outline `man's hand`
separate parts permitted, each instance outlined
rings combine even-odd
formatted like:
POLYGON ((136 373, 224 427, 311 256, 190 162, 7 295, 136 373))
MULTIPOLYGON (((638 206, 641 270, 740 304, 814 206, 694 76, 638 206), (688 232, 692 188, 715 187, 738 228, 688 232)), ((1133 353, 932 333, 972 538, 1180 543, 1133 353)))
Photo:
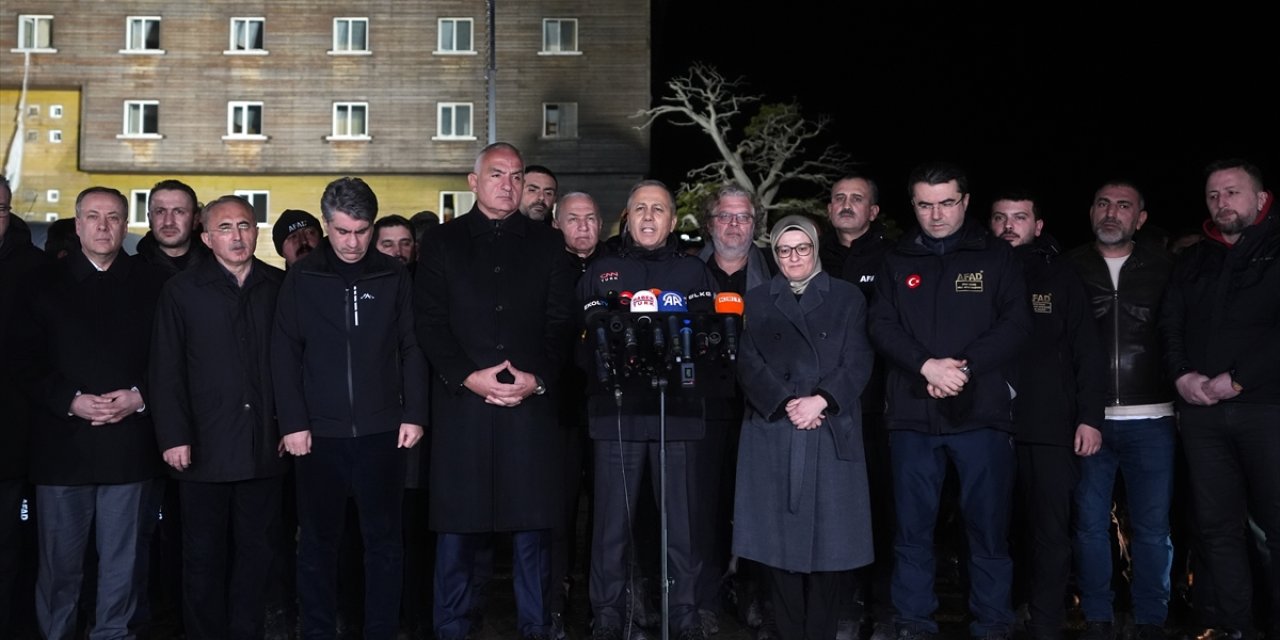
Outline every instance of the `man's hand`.
POLYGON ((112 391, 102 395, 88 394, 82 394, 75 397, 72 401, 70 408, 71 413, 90 422, 91 426, 99 426, 116 423, 135 412, 143 406, 143 401, 141 395, 138 391, 130 389, 112 391))
POLYGON ((495 366, 474 371, 464 380, 464 386, 469 390, 485 399, 486 403, 502 406, 514 406, 520 403, 518 399, 513 402, 512 398, 517 396, 514 384, 503 383, 497 379, 497 375, 510 367, 509 361, 504 361, 495 366))
POLYGON ((1082 423, 1077 426, 1074 441, 1074 451, 1076 455, 1083 457, 1088 457, 1094 455, 1100 450, 1102 442, 1102 436, 1100 430, 1089 425, 1082 423))
POLYGON ((1213 401, 1209 404, 1219 401, 1232 399, 1241 393, 1234 388, 1232 378, 1229 372, 1224 372, 1204 382, 1202 389, 1206 397, 1213 401))
POLYGON ((825 417, 823 412, 828 406, 826 399, 819 395, 791 399, 786 406, 787 415, 795 427, 802 430, 816 429, 825 417))
MULTIPOLYGON (((1199 406, 1210 406, 1217 403, 1217 399, 1206 393, 1206 385, 1209 381, 1208 377, 1194 371, 1183 374, 1175 382, 1175 386, 1180 396, 1188 403, 1199 406)), ((1229 377, 1228 375, 1228 388, 1230 388, 1229 377)))
POLYGON ((282 441, 283 449, 288 453, 294 456, 303 456, 311 453, 311 433, 308 429, 283 436, 282 441))
POLYGON ((933 397, 938 398, 958 395, 969 380, 968 372, 961 369, 967 366, 967 361, 950 358, 933 358, 925 361, 920 371, 928 383, 926 388, 933 397))
POLYGON ((162 455, 165 462, 174 469, 180 472, 184 471, 191 465, 191 449, 190 445, 182 445, 165 450, 162 455))
POLYGON ((402 423, 399 429, 398 448, 412 448, 420 441, 424 433, 423 427, 419 425, 410 423, 402 423))

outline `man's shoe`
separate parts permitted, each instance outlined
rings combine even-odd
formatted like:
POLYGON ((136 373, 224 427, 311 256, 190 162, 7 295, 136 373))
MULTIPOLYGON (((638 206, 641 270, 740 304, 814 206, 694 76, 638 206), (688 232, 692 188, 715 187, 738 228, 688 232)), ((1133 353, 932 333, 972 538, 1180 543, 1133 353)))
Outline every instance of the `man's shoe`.
POLYGON ((1108 621, 1087 621, 1085 628, 1079 637, 1079 640, 1115 640, 1115 636, 1113 628, 1112 622, 1108 621))
POLYGON ((720 628, 718 620, 718 616, 715 612, 708 609, 698 609, 699 619, 703 634, 706 636, 716 635, 720 632, 720 628))
MULTIPOLYGON (((1191 636, 1196 640, 1241 640, 1243 634, 1239 631, 1231 629, 1221 628, 1206 628, 1191 636)), ((1160 640, 1162 636, 1155 640, 1160 640)))
POLYGON ((567 640, 567 636, 564 623, 564 614, 559 612, 553 612, 551 615, 551 625, 549 631, 550 640, 567 640))
POLYGON ((700 624, 699 626, 686 628, 680 631, 677 637, 677 640, 706 640, 706 637, 700 624))
POLYGON ((928 631, 909 627, 901 627, 897 629, 896 640, 935 640, 936 634, 928 631))
POLYGON ((869 640, 894 640, 895 636, 895 630, 892 622, 876 622, 873 626, 871 635, 869 640))
POLYGON ((1159 625, 1149 624, 1140 624, 1135 626, 1134 631, 1134 640, 1166 640, 1167 636, 1163 627, 1159 625))
POLYGON ((1010 640, 1011 636, 1009 630, 990 630, 982 638, 982 640, 1010 640))
POLYGON ((836 636, 836 640, 858 640, 858 634, 859 626, 854 620, 847 618, 842 618, 838 620, 836 636))
POLYGON ((603 627, 599 627, 592 628, 591 640, 622 640, 622 632, 620 628, 611 626, 603 627))

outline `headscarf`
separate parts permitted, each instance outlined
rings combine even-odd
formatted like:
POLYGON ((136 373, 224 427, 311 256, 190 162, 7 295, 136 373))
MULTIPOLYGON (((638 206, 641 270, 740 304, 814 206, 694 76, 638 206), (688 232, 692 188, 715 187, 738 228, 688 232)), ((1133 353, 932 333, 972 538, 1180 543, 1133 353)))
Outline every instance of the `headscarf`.
MULTIPOLYGON (((788 280, 792 291, 797 295, 801 295, 812 280, 822 269, 818 254, 820 246, 818 232, 812 221, 802 215, 791 215, 783 218, 774 225, 770 234, 770 249, 777 258, 776 244, 781 235, 792 230, 800 231, 807 236, 812 245, 813 267, 811 272, 800 280, 788 280)), ((777 259, 781 262, 781 258, 777 259)))

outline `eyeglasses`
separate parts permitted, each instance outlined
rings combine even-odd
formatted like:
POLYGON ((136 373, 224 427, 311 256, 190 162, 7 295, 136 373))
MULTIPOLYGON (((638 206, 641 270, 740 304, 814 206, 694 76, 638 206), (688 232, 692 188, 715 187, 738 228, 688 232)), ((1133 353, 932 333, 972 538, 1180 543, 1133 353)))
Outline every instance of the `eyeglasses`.
POLYGON ((211 230, 214 233, 220 235, 230 235, 235 231, 246 232, 253 226, 247 222, 240 222, 235 225, 221 225, 211 230))
POLYGON ((914 203, 916 210, 921 213, 932 212, 936 209, 947 211, 953 210, 962 203, 963 198, 950 198, 937 203, 921 202, 914 203))
POLYGON ((0 217, 5 217, 9 216, 12 210, 10 205, 4 204, 6 205, 0 205, 0 217))
POLYGON ((722 224, 731 224, 744 225, 749 224, 752 220, 751 214, 733 213, 718 213, 713 215, 713 218, 722 224))
POLYGON ((798 256, 805 257, 811 254, 813 250, 813 243, 803 243, 795 246, 788 246, 780 245, 775 247, 775 253, 779 258, 786 259, 790 257, 793 253, 798 256))

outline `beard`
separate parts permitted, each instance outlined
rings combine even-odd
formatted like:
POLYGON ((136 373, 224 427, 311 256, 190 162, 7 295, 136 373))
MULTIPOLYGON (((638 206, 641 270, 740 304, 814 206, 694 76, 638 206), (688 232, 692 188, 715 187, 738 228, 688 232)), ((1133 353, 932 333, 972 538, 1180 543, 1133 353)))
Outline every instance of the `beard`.
POLYGON ((1094 226, 1094 232, 1096 237, 1099 242, 1105 245, 1118 245, 1126 243, 1130 241, 1132 237, 1132 233, 1127 233, 1125 229, 1116 225, 1105 226, 1100 224, 1094 226))
POLYGON ((1253 223, 1253 220, 1246 220, 1244 216, 1234 210, 1228 209, 1223 209, 1214 215, 1214 224, 1223 235, 1231 236, 1238 235, 1245 229, 1253 223), (1224 220, 1219 219, 1228 213, 1235 214, 1235 215, 1224 220))

